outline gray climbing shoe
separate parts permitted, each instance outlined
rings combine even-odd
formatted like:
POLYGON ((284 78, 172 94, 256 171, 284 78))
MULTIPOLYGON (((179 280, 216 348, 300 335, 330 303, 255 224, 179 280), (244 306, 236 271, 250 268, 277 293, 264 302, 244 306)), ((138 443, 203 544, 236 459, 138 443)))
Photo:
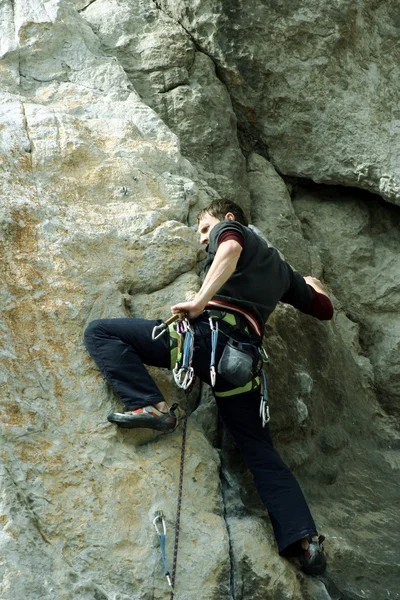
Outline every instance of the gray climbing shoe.
POLYGON ((108 415, 108 421, 114 423, 123 428, 147 428, 165 432, 173 431, 177 427, 179 418, 178 405, 174 404, 170 408, 168 412, 160 412, 155 406, 151 405, 122 413, 116 412, 108 415))
POLYGON ((322 575, 326 569, 326 559, 322 543, 325 539, 324 536, 319 536, 317 541, 313 540, 309 535, 308 540, 309 544, 308 548, 303 550, 303 554, 299 558, 302 571, 309 575, 322 575))

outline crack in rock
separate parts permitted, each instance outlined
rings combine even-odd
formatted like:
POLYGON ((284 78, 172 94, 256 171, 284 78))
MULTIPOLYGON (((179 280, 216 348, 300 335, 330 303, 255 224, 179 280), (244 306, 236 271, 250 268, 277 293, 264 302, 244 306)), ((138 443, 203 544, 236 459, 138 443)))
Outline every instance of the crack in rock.
POLYGON ((222 67, 218 63, 215 57, 203 47, 194 36, 183 24, 179 19, 175 19, 168 11, 162 8, 159 0, 152 0, 158 10, 170 18, 172 22, 180 26, 192 42, 197 52, 205 55, 213 62, 215 69, 215 74, 217 78, 226 90, 231 102, 232 109, 237 119, 237 135, 240 149, 245 157, 251 152, 256 152, 268 160, 270 160, 270 153, 266 144, 260 140, 255 129, 248 124, 248 128, 243 127, 242 120, 239 118, 242 112, 238 107, 237 101, 233 98, 229 88, 224 80, 222 67))
POLYGON ((84 11, 90 6, 96 2, 98 0, 90 0, 92 1, 88 2, 89 3, 77 11, 79 13, 83 12, 84 11))
POLYGON ((37 530, 43 541, 47 544, 51 545, 51 543, 47 537, 46 537, 41 528, 38 517, 30 506, 27 498, 25 494, 17 483, 14 479, 9 469, 6 465, 3 465, 6 472, 10 480, 14 486, 16 491, 16 499, 19 500, 26 511, 31 518, 31 520, 37 530))

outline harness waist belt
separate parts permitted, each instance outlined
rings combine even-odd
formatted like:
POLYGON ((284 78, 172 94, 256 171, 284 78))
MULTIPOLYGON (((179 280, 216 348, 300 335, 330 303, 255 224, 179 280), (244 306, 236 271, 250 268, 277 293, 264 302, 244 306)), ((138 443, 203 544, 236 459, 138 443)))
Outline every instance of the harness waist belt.
POLYGON ((224 310, 231 313, 235 313, 243 317, 252 330, 257 336, 261 337, 261 328, 258 323, 256 319, 248 312, 244 309, 238 307, 226 302, 219 300, 212 300, 207 303, 206 308, 215 308, 220 310, 224 310))

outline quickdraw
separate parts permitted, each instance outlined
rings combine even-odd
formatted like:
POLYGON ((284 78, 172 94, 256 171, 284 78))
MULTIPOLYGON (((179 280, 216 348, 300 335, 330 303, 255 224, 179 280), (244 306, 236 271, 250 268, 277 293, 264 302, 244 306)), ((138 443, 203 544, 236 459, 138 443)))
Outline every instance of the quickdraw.
POLYGON ((189 389, 194 380, 195 376, 194 370, 192 366, 194 345, 194 332, 190 324, 189 320, 185 317, 184 313, 176 313, 165 321, 153 328, 152 339, 155 340, 162 336, 168 330, 169 326, 173 324, 178 338, 177 358, 173 372, 174 380, 178 387, 185 390, 189 389))
POLYGON ((167 579, 169 585, 171 589, 171 593, 174 593, 173 585, 167 563, 166 556, 165 546, 166 542, 166 525, 164 517, 162 511, 157 511, 153 520, 153 524, 158 535, 160 539, 160 546, 163 564, 164 564, 165 575, 167 579))
POLYGON ((259 352, 261 364, 259 371, 260 376, 261 380, 261 397, 259 413, 262 421, 262 427, 264 428, 266 424, 270 421, 270 414, 268 400, 268 394, 267 383, 265 374, 263 370, 263 364, 269 362, 269 357, 264 347, 261 345, 259 349, 259 352))
POLYGON ((211 334, 211 348, 210 371, 210 377, 211 387, 215 387, 216 379, 216 374, 215 361, 219 329, 218 324, 218 320, 213 321, 213 317, 209 317, 209 321, 211 334))
POLYGON ((187 318, 184 318, 175 325, 176 332, 178 333, 178 354, 176 363, 173 372, 175 383, 182 389, 187 390, 193 382, 195 375, 192 365, 194 345, 194 332, 187 318))
POLYGON ((262 420, 262 426, 264 427, 270 420, 270 413, 269 409, 268 400, 267 384, 265 374, 261 366, 260 374, 261 376, 261 386, 262 394, 261 392, 260 412, 260 416, 262 420))

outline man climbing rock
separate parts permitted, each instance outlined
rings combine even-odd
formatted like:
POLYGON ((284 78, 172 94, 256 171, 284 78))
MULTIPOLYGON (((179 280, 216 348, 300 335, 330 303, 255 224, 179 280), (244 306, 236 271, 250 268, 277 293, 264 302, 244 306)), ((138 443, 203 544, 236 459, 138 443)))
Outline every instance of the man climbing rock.
MULTIPOLYGON (((183 313, 190 324, 194 342, 191 367, 201 380, 212 385, 221 418, 233 437, 252 474, 260 497, 268 511, 281 556, 298 556, 303 572, 318 576, 325 571, 326 563, 322 542, 303 494, 298 483, 273 446, 269 429, 264 395, 260 419, 260 397, 263 391, 263 378, 260 366, 260 350, 264 326, 279 301, 291 304, 302 312, 322 320, 330 320, 333 315, 333 307, 320 282, 312 277, 302 277, 250 226, 242 209, 231 200, 216 200, 198 215, 200 242, 206 246, 207 258, 203 285, 192 301, 177 304, 171 308, 173 314, 183 313)), ((107 417, 109 421, 128 428, 145 427, 167 432, 175 430, 179 415, 173 407, 169 407, 143 364, 173 369, 177 359, 177 337, 171 324, 164 334, 153 340, 153 328, 160 328, 161 320, 127 319, 122 318, 91 321, 85 332, 86 347, 126 407, 126 412, 114 412, 107 417)))

